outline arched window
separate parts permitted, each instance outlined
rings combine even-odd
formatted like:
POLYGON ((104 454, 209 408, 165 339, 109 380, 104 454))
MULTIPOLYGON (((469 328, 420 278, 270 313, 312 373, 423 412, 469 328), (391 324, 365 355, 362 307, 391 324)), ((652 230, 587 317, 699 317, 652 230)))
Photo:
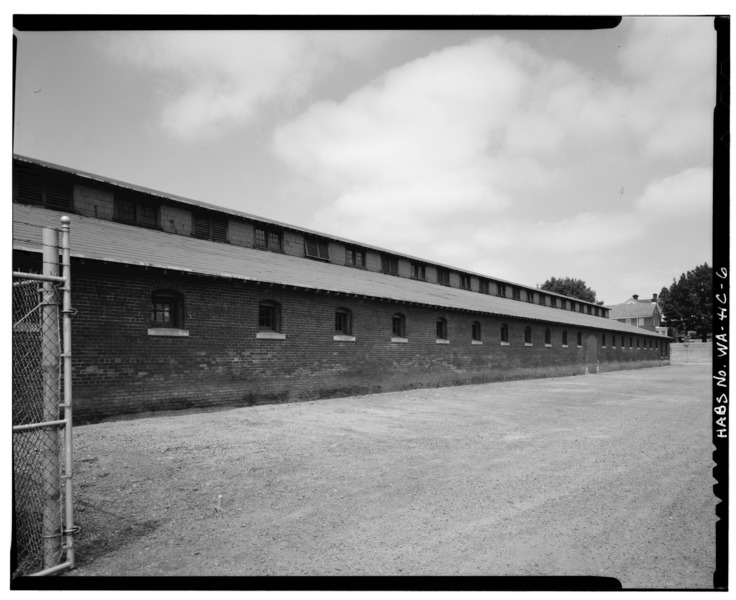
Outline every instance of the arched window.
POLYGON ((260 331, 268 331, 281 332, 281 308, 278 302, 270 300, 264 300, 259 303, 258 325, 260 331))
POLYGON ((579 332, 577 334, 577 346, 582 346, 582 334, 583 333, 579 332))
POLYGON ((406 336, 406 320, 404 315, 399 313, 395 313, 392 318, 392 334, 394 337, 405 338, 406 336))
POLYGON ((551 345, 551 331, 548 327, 545 331, 545 344, 547 345, 551 345))
POLYGON ((352 311, 346 308, 338 308, 335 312, 335 333, 343 335, 352 335, 352 311))
POLYGON ((530 344, 532 343, 532 332, 531 327, 527 327, 526 326, 524 335, 525 343, 530 344))
POLYGON ((448 339, 447 326, 447 320, 444 318, 438 318, 436 322, 436 335, 437 339, 441 339, 445 340, 448 339))
POLYGON ((179 328, 183 326, 184 316, 184 303, 182 294, 173 290, 162 289, 153 291, 151 297, 152 306, 151 309, 151 324, 156 327, 164 327, 179 328))
POLYGON ((565 329, 562 333, 562 342, 563 346, 567 346, 568 344, 568 333, 565 329))
POLYGON ((482 341, 481 332, 481 323, 478 321, 474 321, 472 324, 471 335, 472 333, 472 340, 477 341, 482 341))
POLYGON ((509 334, 508 325, 506 324, 502 324, 500 330, 501 342, 504 343, 508 343, 509 339, 509 334))

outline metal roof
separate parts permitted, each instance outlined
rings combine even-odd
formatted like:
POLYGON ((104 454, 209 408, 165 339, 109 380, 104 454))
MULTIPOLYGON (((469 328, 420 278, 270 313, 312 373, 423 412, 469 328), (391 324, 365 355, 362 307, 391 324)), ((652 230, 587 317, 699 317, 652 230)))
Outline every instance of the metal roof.
POLYGON ((643 318, 652 317, 657 309, 657 304, 650 301, 643 302, 637 301, 636 302, 619 304, 610 306, 610 313, 609 317, 612 319, 625 318, 643 318))
POLYGON ((267 224, 275 225, 302 233, 318 236, 350 245, 400 257, 423 264, 427 264, 456 271, 465 274, 474 275, 485 280, 511 285, 538 293, 542 292, 547 295, 583 303, 587 305, 595 306, 595 304, 546 290, 539 290, 535 286, 522 284, 475 272, 430 260, 405 254, 392 250, 341 237, 296 226, 247 213, 184 197, 147 188, 36 159, 14 154, 13 158, 19 161, 51 169, 77 177, 142 193, 184 204, 198 207, 267 224))
MULTIPOLYGON (((405 278, 272 252, 209 241, 77 215, 71 215, 71 253, 73 257, 167 269, 198 274, 283 285, 289 287, 334 292, 422 305, 621 332, 646 336, 656 334, 604 318, 405 278)), ((41 252, 42 227, 59 228, 61 212, 14 203, 13 248, 35 252, 41 252)))

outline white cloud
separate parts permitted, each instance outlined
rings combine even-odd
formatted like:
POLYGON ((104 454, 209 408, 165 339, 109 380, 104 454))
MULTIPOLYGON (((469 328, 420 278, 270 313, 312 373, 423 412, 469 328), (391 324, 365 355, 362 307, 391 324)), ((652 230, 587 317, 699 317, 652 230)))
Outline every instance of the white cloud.
POLYGON ((142 69, 156 71, 160 78, 159 91, 163 97, 162 126, 172 136, 186 140, 217 136, 229 128, 247 123, 268 102, 288 103, 307 95, 318 80, 340 64, 369 56, 377 49, 388 34, 376 32, 223 31, 171 31, 126 33, 113 36, 107 50, 118 59, 142 69))
POLYGON ((649 215, 666 223, 670 223, 674 220, 690 219, 700 217, 709 217, 712 212, 713 195, 712 190, 712 169, 700 167, 686 170, 677 174, 649 184, 640 198, 636 202, 637 209, 643 213, 649 215))

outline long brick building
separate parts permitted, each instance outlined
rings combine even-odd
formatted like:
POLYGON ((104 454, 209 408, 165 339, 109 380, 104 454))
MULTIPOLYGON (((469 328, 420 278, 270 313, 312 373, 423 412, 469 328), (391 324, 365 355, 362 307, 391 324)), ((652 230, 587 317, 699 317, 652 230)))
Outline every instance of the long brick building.
POLYGON ((76 421, 85 422, 156 410, 234 406, 344 396, 418 387, 457 385, 516 378, 559 376, 667 364, 669 339, 610 319, 606 307, 244 213, 147 189, 15 155, 13 183, 14 269, 41 271, 41 226, 58 227, 61 214, 71 216, 74 400, 76 421))

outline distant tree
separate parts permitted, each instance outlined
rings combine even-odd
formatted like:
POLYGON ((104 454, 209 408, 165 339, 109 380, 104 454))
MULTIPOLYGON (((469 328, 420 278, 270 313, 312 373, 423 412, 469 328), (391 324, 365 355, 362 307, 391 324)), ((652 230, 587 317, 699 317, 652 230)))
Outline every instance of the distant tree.
POLYGON ((596 292, 589 288, 583 280, 571 278, 558 278, 552 277, 543 283, 540 287, 540 289, 557 293, 589 302, 596 302, 596 292))
POLYGON ((706 263, 681 275, 678 281, 673 280, 673 284, 668 288, 663 288, 659 298, 660 308, 667 326, 675 330, 678 336, 683 335, 688 331, 694 331, 701 339, 706 340, 708 334, 712 332, 712 268, 706 263))

